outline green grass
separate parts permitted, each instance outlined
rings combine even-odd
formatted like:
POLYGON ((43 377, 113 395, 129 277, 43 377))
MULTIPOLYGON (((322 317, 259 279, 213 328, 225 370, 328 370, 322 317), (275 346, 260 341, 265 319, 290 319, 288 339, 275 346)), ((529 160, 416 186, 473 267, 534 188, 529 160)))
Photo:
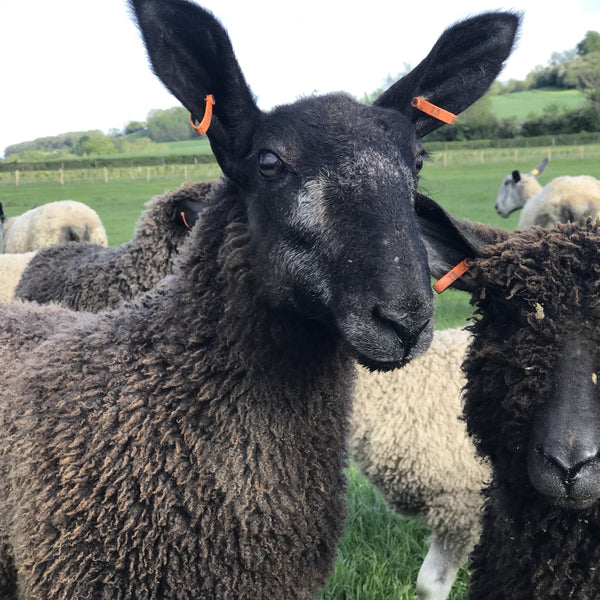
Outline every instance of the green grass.
POLYGON ((531 115, 538 116, 551 106, 555 106, 569 110, 578 109, 584 102, 584 96, 578 90, 563 90, 543 88, 514 93, 490 96, 492 113, 498 118, 503 119, 513 117, 520 119, 525 119, 531 115))
MULTIPOLYGON (((351 464, 348 470, 349 485, 348 490, 349 513, 345 533, 340 543, 335 572, 320 596, 321 600, 415 600, 415 580, 427 548, 427 531, 418 519, 406 519, 389 511, 380 495, 351 464)), ((0 199, 7 214, 17 214, 39 203, 68 198, 85 202, 97 211, 105 225, 111 246, 130 239, 136 222, 145 202, 152 196, 183 184, 183 176, 148 181, 143 179, 111 181, 107 184, 96 181, 69 183, 61 186, 56 183, 33 183, 16 187, 12 185, 0 185, 0 199)), ((504 162, 481 165, 461 165, 444 167, 439 160, 426 164, 422 175, 421 190, 431 196, 456 215, 510 229, 517 225, 518 213, 505 220, 496 215, 494 204, 502 179, 516 167, 527 173, 540 159, 520 163, 504 162)), ((471 313, 467 294, 451 289, 436 297, 436 328, 448 328, 464 324, 471 313)), ((559 175, 589 174, 600 178, 600 163, 595 159, 553 159, 540 180, 543 184, 559 175)), ((463 567, 450 595, 453 600, 465 600, 468 575, 463 567)))
POLYGON ((144 179, 136 180, 116 180, 106 183, 99 181, 70 183, 63 186, 56 183, 26 184, 18 187, 5 185, 0 187, 0 201, 7 216, 17 215, 37 205, 53 201, 69 199, 85 203, 98 213, 107 232, 109 245, 115 246, 131 239, 135 225, 146 202, 153 196, 178 187, 185 181, 183 177, 154 179, 148 182, 144 179))
MULTIPOLYGON (((352 464, 347 470, 349 482, 348 499, 349 510, 345 531, 338 548, 338 559, 335 570, 319 600, 412 600, 416 598, 415 583, 419 568, 426 553, 428 532, 418 519, 406 519, 394 513, 388 509, 381 495, 359 472, 352 464)), ((453 600, 465 599, 468 577, 467 568, 462 568, 458 575, 449 597, 453 600)))

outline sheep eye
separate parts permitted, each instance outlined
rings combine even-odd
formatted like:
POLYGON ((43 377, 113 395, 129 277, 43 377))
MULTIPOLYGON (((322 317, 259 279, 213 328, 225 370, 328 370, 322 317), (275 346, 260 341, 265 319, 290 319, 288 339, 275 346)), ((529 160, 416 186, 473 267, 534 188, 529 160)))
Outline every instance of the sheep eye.
POLYGON ((416 159, 416 170, 418 174, 421 170, 423 166, 423 160, 424 162, 423 154, 421 153, 419 153, 416 159))
POLYGON ((262 151, 259 157, 259 169, 262 176, 268 179, 273 179, 282 175, 285 170, 285 166, 282 160, 275 154, 269 151, 262 151))

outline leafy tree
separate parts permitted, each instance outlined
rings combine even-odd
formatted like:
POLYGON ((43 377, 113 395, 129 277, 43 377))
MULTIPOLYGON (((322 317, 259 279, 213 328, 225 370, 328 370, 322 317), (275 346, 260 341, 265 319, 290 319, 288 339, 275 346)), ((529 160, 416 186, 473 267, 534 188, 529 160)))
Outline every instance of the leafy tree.
POLYGON ((147 130, 147 123, 139 121, 130 121, 126 126, 124 131, 125 135, 127 135, 138 132, 147 130))
POLYGON ((152 141, 159 142, 180 141, 194 138, 195 134, 189 123, 189 113, 184 107, 176 107, 166 110, 154 110, 149 113, 147 121, 147 125, 148 135, 152 141))
POLYGON ((577 58, 577 53, 576 49, 572 49, 559 52, 554 52, 552 53, 549 61, 549 65, 554 66, 564 65, 562 64, 568 63, 577 58))
POLYGON ((128 139, 124 138, 119 141, 119 148, 122 153, 133 153, 146 152, 152 150, 155 144, 147 137, 142 137, 138 138, 134 138, 128 139))
POLYGON ((592 53, 600 51, 600 33, 593 31, 588 31, 585 36, 583 40, 577 44, 576 49, 578 55, 583 56, 592 53))
POLYGON ((579 91, 581 91, 594 108, 600 118, 600 51, 596 51, 587 53, 571 63, 571 67, 567 76, 567 80, 573 83, 579 91))
POLYGON ((101 134, 92 136, 86 135, 81 137, 75 149, 76 154, 83 156, 84 155, 104 155, 118 152, 113 141, 110 137, 101 134))

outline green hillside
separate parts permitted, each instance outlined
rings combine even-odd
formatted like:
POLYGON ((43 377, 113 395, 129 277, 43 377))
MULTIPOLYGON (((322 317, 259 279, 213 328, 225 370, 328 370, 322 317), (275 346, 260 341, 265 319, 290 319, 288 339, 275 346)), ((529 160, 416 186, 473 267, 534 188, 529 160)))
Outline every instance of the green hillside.
POLYGON ((547 88, 541 88, 520 92, 489 96, 492 111, 495 116, 500 119, 515 117, 522 120, 531 115, 539 115, 549 107, 563 107, 570 111, 576 109, 585 101, 583 96, 578 90, 567 90, 547 88))

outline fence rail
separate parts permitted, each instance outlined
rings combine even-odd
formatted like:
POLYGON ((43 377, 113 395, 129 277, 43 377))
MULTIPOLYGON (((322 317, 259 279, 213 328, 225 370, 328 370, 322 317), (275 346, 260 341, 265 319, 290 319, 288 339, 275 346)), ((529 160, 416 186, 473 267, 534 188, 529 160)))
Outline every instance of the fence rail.
POLYGON ((455 150, 440 151, 431 153, 433 160, 445 166, 485 164, 504 162, 509 162, 516 165, 520 162, 532 163, 536 164, 545 157, 559 159, 582 160, 592 158, 600 158, 600 145, 579 145, 575 146, 561 146, 506 148, 499 149, 455 150))
MULTIPOLYGON (((117 180, 149 180, 175 176, 196 180, 217 178, 222 173, 216 162, 209 163, 183 164, 172 164, 148 166, 113 167, 102 167, 83 169, 63 169, 53 170, 0 172, 0 185, 20 185, 46 182, 67 185, 71 182, 107 182, 117 180)), ((432 152, 431 155, 435 163, 445 166, 488 164, 504 162, 514 164, 516 168, 519 163, 536 164, 544 157, 570 160, 600 158, 600 145, 590 145, 506 148, 448 150, 432 152)))
POLYGON ((221 172, 216 162, 210 163, 185 164, 127 167, 102 167, 87 169, 64 169, 41 171, 22 171, 17 169, 13 172, 0 172, 0 185, 10 185, 15 186, 37 183, 59 183, 63 185, 78 182, 106 182, 117 180, 139 180, 144 179, 149 180, 170 177, 181 177, 185 180, 191 179, 196 180, 219 178, 221 172))

